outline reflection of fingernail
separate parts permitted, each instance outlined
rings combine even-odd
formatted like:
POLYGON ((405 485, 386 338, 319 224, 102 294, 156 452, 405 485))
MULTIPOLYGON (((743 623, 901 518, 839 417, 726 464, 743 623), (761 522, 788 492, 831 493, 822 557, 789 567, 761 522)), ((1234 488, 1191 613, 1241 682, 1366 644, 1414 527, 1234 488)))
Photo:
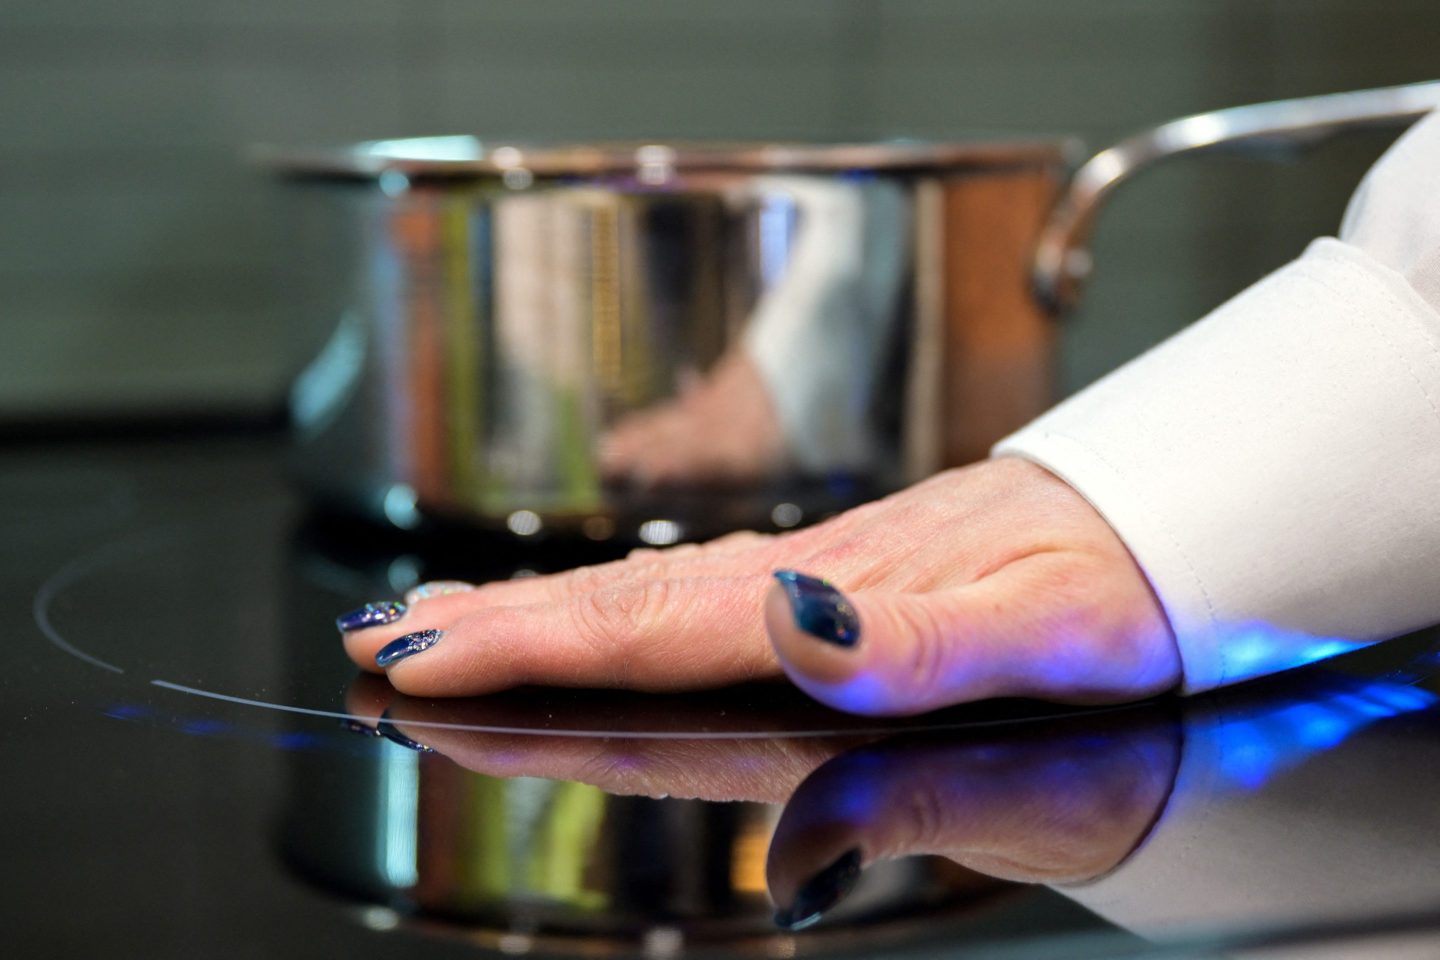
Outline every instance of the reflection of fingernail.
POLYGON ((384 601, 375 603, 368 603, 363 606, 340 615, 336 620, 337 627, 344 633, 395 622, 405 615, 408 609, 404 603, 397 601, 384 601))
POLYGON ((847 648, 854 647, 860 640, 860 623, 854 607, 843 595, 826 581, 790 570, 778 570, 773 575, 782 586, 791 606, 796 625, 799 629, 824 642, 847 648))
POLYGON ((376 655, 375 662, 380 668, 386 668, 399 661, 429 649, 443 638, 444 632, 440 630, 430 629, 405 635, 390 642, 380 649, 376 655))
POLYGON ((424 583, 408 591, 405 596, 405 603, 410 604, 429 598, 473 591, 476 587, 468 582, 453 580, 441 580, 424 583))
POLYGON ((352 718, 345 718, 340 721, 341 728, 349 732, 369 737, 376 737, 381 735, 379 729, 376 727, 352 718))
POLYGON ((388 710, 381 715, 377 729, 380 735, 394 743, 412 750, 425 753, 434 753, 435 749, 411 739, 398 730, 390 718, 388 710))
POLYGON ((791 906, 777 911, 774 920, 777 925, 788 930, 802 930, 818 922, 824 914, 846 897, 856 884, 861 873, 861 850, 854 848, 841 855, 838 859, 815 875, 799 889, 791 906))

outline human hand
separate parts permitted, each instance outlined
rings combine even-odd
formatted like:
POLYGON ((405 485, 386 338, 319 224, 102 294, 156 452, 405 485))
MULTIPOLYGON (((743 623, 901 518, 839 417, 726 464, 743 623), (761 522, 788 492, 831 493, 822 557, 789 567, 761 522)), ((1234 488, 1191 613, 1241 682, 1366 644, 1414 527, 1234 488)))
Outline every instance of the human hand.
POLYGON ((625 560, 560 574, 438 594, 343 616, 345 650, 363 669, 386 672, 397 690, 419 696, 473 695, 529 684, 670 691, 720 686, 783 673, 812 696, 840 709, 867 714, 915 713, 959 702, 998 696, 1027 696, 1069 702, 1106 702, 1140 698, 1171 688, 1181 676, 1178 652, 1160 607, 1132 558, 1104 520, 1069 486, 1029 462, 1004 458, 949 472, 805 530, 780 535, 734 534, 705 545, 637 551, 625 560), (824 577, 835 589, 802 577, 776 582, 777 569, 824 577))

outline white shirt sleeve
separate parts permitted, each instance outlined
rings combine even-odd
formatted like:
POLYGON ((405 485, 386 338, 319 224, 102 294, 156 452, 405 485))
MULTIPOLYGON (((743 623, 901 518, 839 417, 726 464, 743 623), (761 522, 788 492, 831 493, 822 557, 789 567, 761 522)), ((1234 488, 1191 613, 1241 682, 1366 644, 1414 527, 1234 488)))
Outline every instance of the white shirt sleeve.
POLYGON ((1197 691, 1287 668, 1440 622, 1440 170, 1440 113, 1413 126, 1366 176, 1348 208, 1339 239, 1317 239, 1301 256, 1182 332, 1082 391, 997 445, 993 454, 1026 457, 1063 478, 1096 507, 1126 544, 1151 582, 1178 638, 1186 691, 1197 691))
MULTIPOLYGON (((1296 928, 1433 911, 1440 874, 1440 859, 1431 855, 1440 818, 1434 799, 1440 780, 1440 746, 1431 723, 1387 724, 1383 718, 1436 708, 1433 694, 1402 684, 1309 684, 1296 701, 1272 694, 1258 703, 1227 703, 1221 695, 1186 713, 1181 763, 1167 807, 1142 845, 1114 871, 1096 880, 1056 888, 1062 893, 1125 929, 1157 941, 1296 928)), ((1294 953, 1301 958, 1396 956, 1341 938, 1333 951, 1312 942, 1294 953)), ((1432 930, 1418 956, 1435 958, 1437 942, 1432 930)), ((1255 953, 1276 960, 1273 949, 1255 953)))
POLYGON ((799 220, 794 248, 780 278, 763 292, 743 339, 774 403, 787 450, 798 466, 813 473, 870 467, 879 452, 868 419, 874 399, 878 369, 875 358, 882 354, 910 251, 895 239, 908 236, 906 198, 898 185, 884 179, 837 184, 825 176, 779 175, 759 179, 754 188, 772 202, 794 204, 799 220))

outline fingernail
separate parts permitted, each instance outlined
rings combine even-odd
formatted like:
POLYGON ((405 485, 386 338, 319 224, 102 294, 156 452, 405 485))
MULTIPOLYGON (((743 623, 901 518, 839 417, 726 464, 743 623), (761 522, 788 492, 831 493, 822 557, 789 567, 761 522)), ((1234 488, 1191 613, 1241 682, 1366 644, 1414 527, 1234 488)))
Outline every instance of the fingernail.
POLYGON ((340 722, 340 728, 348 732, 368 737, 376 737, 381 735, 379 729, 376 727, 352 718, 343 718, 340 722))
POLYGON ((388 710, 381 714, 377 728, 379 734, 392 742, 418 752, 429 753, 437 752, 433 748, 411 739, 398 730, 391 719, 388 710))
POLYGON ((838 859, 815 875, 799 889, 791 906, 776 912, 774 920, 777 925, 791 931, 802 930, 818 922, 823 915, 848 895, 860 877, 862 856, 859 848, 854 848, 841 855, 838 859))
POLYGON ((342 633, 393 623, 405 615, 408 609, 405 603, 397 601, 385 601, 374 603, 369 603, 336 617, 336 625, 342 633))
POLYGON ((781 584, 790 603, 796 626, 801 630, 822 641, 845 648, 854 647, 860 640, 860 623, 854 607, 843 595, 826 581, 790 570, 779 570, 774 573, 775 579, 781 584))
POLYGON ((473 591, 476 587, 468 582, 453 580, 439 580, 425 583, 411 589, 405 595, 405 602, 410 605, 424 599, 473 591))
POLYGON ((378 666, 385 668, 401 660, 429 649, 439 642, 445 631, 430 629, 405 635, 390 642, 380 649, 376 655, 375 660, 378 666))

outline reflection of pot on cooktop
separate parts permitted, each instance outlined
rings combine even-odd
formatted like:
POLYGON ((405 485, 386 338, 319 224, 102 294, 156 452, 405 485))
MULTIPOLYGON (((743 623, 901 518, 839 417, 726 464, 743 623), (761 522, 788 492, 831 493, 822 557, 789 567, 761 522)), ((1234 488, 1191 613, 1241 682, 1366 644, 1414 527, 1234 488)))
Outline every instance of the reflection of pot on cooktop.
POLYGON ((398 697, 382 678, 356 674, 333 632, 334 612, 434 577, 488 578, 594 559, 539 546, 378 535, 297 516, 268 445, 192 444, 159 451, 11 458, 28 488, 69 491, 99 468, 126 497, 95 500, 81 525, 68 496, 0 505, 0 531, 21 549, 0 558, 0 599, 22 625, 33 607, 38 629, 18 639, 0 698, 5 768, 22 788, 0 791, 0 828, 18 883, 0 906, 22 954, 87 954, 121 943, 146 956, 178 955, 176 944, 228 942, 236 955, 450 955, 471 945, 508 953, 636 956, 1149 956, 1289 942, 1304 956, 1388 956, 1369 934, 1437 942, 1440 883, 1433 854, 1439 796, 1433 633, 1394 641, 1280 678, 1190 700, 1088 712, 1011 700, 890 722, 835 714, 779 683, 673 697, 527 688, 487 698, 435 701, 398 697))
MULTIPOLYGON (((827 737, 666 733, 666 697, 635 707, 638 736, 596 730, 546 733, 526 730, 534 706, 521 702, 411 700, 366 676, 351 689, 352 731, 376 748, 380 764, 358 784, 344 783, 313 763, 299 765, 286 834, 289 859, 312 878, 414 916, 438 918, 487 942, 567 950, 582 933, 590 943, 650 945, 653 952, 722 943, 766 955, 803 953, 864 938, 871 948, 914 937, 917 924, 962 941, 966 925, 1001 910, 1028 885, 1048 885, 1125 926, 1164 941, 1237 913, 1258 921, 1277 914, 1294 924, 1326 922, 1338 904, 1364 902, 1404 923, 1440 881, 1426 838, 1437 823, 1372 748, 1432 770, 1435 694, 1408 675, 1365 680, 1319 671, 1214 697, 1019 723, 827 737), (1358 893, 1328 866, 1337 849, 1381 854, 1382 873, 1358 893), (1387 810, 1382 826, 1337 830, 1335 813, 1350 806, 1387 810), (343 802, 366 817, 337 842, 334 807, 343 802), (1343 799, 1313 789, 1320 782, 1356 781, 1343 799), (1269 848, 1263 862, 1246 861, 1256 848, 1269 848)), ((1302 927, 1264 932, 1259 941, 1305 936, 1302 927)))
MULTIPOLYGON (((685 949, 737 948, 761 957, 798 952, 789 925, 778 925, 766 880, 766 856, 782 803, 775 800, 830 748, 830 739, 811 739, 782 770, 763 767, 790 747, 782 741, 694 741, 627 742, 590 739, 597 761, 653 758, 668 751, 685 760, 738 748, 737 763, 756 762, 755 779, 771 775, 770 802, 621 794, 574 779, 477 775, 444 756, 376 738, 368 756, 295 758, 283 822, 283 849, 287 863, 308 880, 404 918, 499 947, 530 943, 543 952, 620 951, 674 955, 685 949)), ((802 955, 863 941, 876 951, 913 941, 930 925, 963 926, 967 914, 993 909, 993 901, 1011 887, 936 857, 875 864, 847 900, 797 947, 802 955)), ((574 744, 553 737, 484 735, 539 742, 517 746, 515 753, 579 753, 574 744)))

